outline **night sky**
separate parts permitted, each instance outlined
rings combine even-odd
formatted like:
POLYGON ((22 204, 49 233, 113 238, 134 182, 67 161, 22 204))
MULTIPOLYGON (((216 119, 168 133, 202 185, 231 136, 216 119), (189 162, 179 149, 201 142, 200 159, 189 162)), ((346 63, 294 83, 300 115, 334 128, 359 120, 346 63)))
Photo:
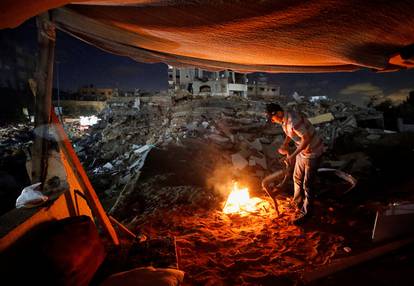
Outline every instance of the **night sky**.
MULTIPOLYGON (((56 84, 56 73, 59 68, 60 88, 64 90, 73 91, 84 85, 92 84, 99 87, 115 87, 125 90, 133 90, 137 88, 148 90, 167 90, 167 66, 163 64, 149 64, 139 63, 129 58, 113 55, 85 43, 58 30, 55 57, 59 64, 55 66, 55 86, 56 84)), ((349 101, 358 104, 363 104, 369 96, 374 95, 388 97, 393 100, 398 100, 404 98, 410 90, 414 90, 414 69, 390 73, 377 73, 367 70, 350 73, 289 74, 267 74, 269 82, 280 84, 282 94, 290 96, 295 90, 301 95, 326 95, 333 98, 349 101)), ((16 29, 0 31, 7 36, 14 37, 18 43, 26 47, 34 53, 36 52, 36 32, 35 21, 31 19, 16 29)))

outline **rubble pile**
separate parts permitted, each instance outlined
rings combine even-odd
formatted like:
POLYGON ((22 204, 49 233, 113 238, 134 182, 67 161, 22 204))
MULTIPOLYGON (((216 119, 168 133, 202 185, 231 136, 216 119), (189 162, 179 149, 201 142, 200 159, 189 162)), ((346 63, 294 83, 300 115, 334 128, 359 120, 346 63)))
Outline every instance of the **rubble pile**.
POLYGON ((22 124, 16 124, 0 127, 0 199, 0 215, 14 208, 16 200, 23 188, 30 184, 30 180, 26 166, 31 157, 30 152, 30 146, 32 145, 34 137, 33 126, 29 124, 20 123, 22 124))
MULTIPOLYGON (((148 97, 144 100, 135 98, 112 100, 99 116, 102 120, 90 128, 80 140, 74 140, 76 151, 90 175, 97 190, 116 197, 124 187, 141 169, 150 150, 154 148, 168 149, 170 145, 184 146, 185 139, 198 139, 215 146, 222 151, 223 158, 231 167, 229 171, 234 174, 243 171, 260 179, 271 172, 282 168, 277 150, 284 138, 281 127, 267 122, 264 102, 235 97, 192 98, 176 101, 166 96, 148 97)), ((302 100, 282 103, 289 110, 297 110, 308 116, 322 137, 328 150, 333 148, 335 140, 344 135, 363 131, 369 136, 372 132, 357 126, 362 122, 373 121, 380 122, 383 115, 373 110, 335 101, 311 102, 302 100)))
MULTIPOLYGON (((299 102, 292 102, 289 104, 292 108, 305 114, 316 127, 316 129, 324 141, 325 145, 328 149, 332 149, 337 138, 346 135, 354 133, 361 127, 366 127, 370 126, 376 128, 383 129, 383 116, 381 112, 379 112, 372 108, 364 108, 356 106, 350 103, 342 102, 336 102, 332 100, 326 101, 312 102, 303 101, 299 102)), ((366 134, 369 131, 365 130, 366 134)))
POLYGON ((9 125, 6 127, 0 127, 0 148, 1 156, 7 150, 8 152, 12 150, 18 150, 24 147, 28 148, 32 143, 34 138, 33 129, 33 125, 20 123, 13 125, 9 125))

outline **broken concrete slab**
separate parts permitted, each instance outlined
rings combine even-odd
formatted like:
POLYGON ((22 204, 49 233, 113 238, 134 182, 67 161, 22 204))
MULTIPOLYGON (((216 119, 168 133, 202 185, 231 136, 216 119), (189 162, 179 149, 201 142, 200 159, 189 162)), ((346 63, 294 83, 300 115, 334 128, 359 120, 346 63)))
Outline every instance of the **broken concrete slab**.
POLYGON ((231 155, 231 158, 233 166, 237 169, 240 170, 244 169, 249 163, 240 153, 236 153, 231 155))
POLYGON ((332 113, 328 112, 330 113, 325 113, 314 117, 308 118, 309 121, 314 125, 315 125, 319 124, 333 121, 335 118, 332 113))
POLYGON ((262 143, 261 144, 260 139, 257 139, 252 142, 250 142, 250 146, 258 151, 262 151, 263 150, 262 143))
POLYGON ((266 158, 264 157, 260 158, 256 156, 250 156, 249 161, 249 165, 252 164, 251 166, 255 166, 258 165, 262 167, 263 169, 267 169, 267 167, 266 158))
POLYGON ((110 170, 114 169, 114 166, 109 162, 105 164, 104 163, 103 168, 110 170))
POLYGON ((221 144, 230 142, 230 139, 226 137, 216 134, 211 134, 207 136, 209 139, 216 143, 221 144))
POLYGON ((381 135, 377 134, 370 134, 365 138, 371 141, 375 141, 380 139, 381 137, 381 135))

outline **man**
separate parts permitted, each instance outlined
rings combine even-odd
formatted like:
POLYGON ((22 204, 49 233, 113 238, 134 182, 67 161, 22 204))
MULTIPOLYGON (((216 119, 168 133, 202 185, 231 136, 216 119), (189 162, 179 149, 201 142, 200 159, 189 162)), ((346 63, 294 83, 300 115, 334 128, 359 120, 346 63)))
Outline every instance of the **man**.
POLYGON ((279 153, 287 156, 285 160, 289 167, 295 164, 293 173, 294 189, 294 201, 298 210, 298 213, 294 220, 295 225, 303 222, 309 215, 312 200, 311 185, 318 167, 321 156, 324 150, 323 142, 317 134, 315 129, 308 119, 298 112, 286 112, 279 104, 272 103, 266 105, 267 114, 272 123, 276 123, 281 125, 286 136, 285 140, 278 150, 279 153), (295 143, 297 149, 291 154, 289 154, 288 146, 292 139, 295 143))

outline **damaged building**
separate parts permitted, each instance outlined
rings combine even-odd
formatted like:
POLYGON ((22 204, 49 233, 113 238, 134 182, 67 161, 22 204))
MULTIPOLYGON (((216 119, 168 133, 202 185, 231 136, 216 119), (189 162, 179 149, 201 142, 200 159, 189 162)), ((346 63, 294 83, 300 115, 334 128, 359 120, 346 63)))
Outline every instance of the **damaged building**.
POLYGON ((239 73, 229 70, 214 72, 209 71, 198 68, 178 68, 168 65, 168 81, 170 94, 182 90, 187 91, 193 95, 198 96, 237 96, 247 98, 255 99, 276 100, 280 95, 280 87, 277 85, 269 84, 266 77, 262 75, 256 80, 249 82, 248 76, 247 74, 239 73))
POLYGON ((168 77, 169 89, 170 91, 185 90, 196 96, 234 96, 247 97, 247 76, 244 74, 238 73, 228 70, 217 72, 212 72, 196 68, 179 68, 171 66, 168 66, 168 77))

